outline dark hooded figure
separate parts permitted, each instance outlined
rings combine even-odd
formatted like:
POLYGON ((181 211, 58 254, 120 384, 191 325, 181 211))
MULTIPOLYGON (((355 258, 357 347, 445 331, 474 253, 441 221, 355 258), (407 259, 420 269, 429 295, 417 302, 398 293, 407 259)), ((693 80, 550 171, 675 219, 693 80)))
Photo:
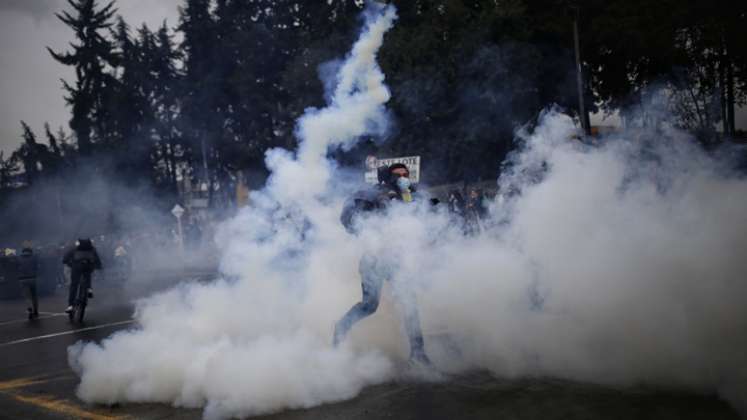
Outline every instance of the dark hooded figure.
MULTIPOLYGON (((425 352, 424 341, 414 295, 410 287, 396 284, 396 279, 393 278, 398 270, 399 262, 396 255, 384 251, 376 254, 367 253, 362 256, 359 266, 362 290, 362 299, 352 307, 335 325, 333 344, 336 346, 343 341, 354 324, 376 312, 379 304, 381 291, 384 281, 391 281, 396 297, 403 302, 405 327, 410 345, 410 360, 429 366, 430 362, 425 352)), ((345 204, 341 217, 341 222, 350 233, 357 233, 357 225, 360 218, 375 212, 385 212, 391 201, 412 202, 416 200, 415 190, 410 183, 408 168, 403 164, 396 163, 386 167, 379 168, 379 184, 373 189, 359 192, 345 204)))
POLYGON ((475 188, 471 188, 467 199, 465 203, 464 213, 466 233, 470 235, 475 235, 481 233, 483 230, 484 221, 487 216, 487 209, 485 205, 485 198, 481 189, 475 188))
POLYGON ((17 260, 18 267, 17 272, 18 278, 25 296, 28 300, 30 305, 27 309, 29 319, 33 319, 38 317, 38 304, 36 280, 39 270, 39 263, 38 259, 30 247, 24 247, 20 255, 17 260))
POLYGON ((71 279, 68 300, 68 307, 65 312, 70 312, 77 296, 77 291, 81 281, 84 281, 83 287, 87 287, 88 298, 92 298, 93 296, 91 285, 91 275, 94 270, 103 268, 97 252, 90 239, 79 239, 76 243, 75 248, 70 249, 65 255, 63 259, 63 263, 71 268, 71 279))

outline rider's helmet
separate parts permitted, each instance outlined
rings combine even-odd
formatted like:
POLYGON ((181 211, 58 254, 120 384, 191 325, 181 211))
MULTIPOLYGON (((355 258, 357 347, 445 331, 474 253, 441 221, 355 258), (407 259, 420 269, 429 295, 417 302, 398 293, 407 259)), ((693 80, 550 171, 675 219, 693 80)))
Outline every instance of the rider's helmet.
POLYGON ((79 238, 76 242, 76 248, 80 250, 89 250, 93 248, 93 244, 91 239, 89 238, 79 238))

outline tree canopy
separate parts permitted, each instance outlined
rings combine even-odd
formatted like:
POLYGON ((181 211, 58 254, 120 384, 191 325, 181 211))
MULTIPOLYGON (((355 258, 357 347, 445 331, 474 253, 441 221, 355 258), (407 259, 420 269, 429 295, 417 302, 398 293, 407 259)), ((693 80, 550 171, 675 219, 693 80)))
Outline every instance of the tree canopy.
MULTIPOLYGON (((718 142, 735 134, 734 109, 747 101, 747 39, 741 32, 747 20, 747 2, 663 0, 659 2, 584 0, 394 0, 400 19, 388 34, 379 59, 393 94, 389 107, 396 127, 386 140, 365 142, 350 152, 334 151, 343 163, 359 165, 366 154, 423 156, 425 178, 432 183, 496 178, 505 155, 513 148, 513 134, 518 127, 531 122, 544 107, 556 104, 578 117, 573 35, 573 20, 578 19, 585 97, 592 110, 619 111, 631 123, 648 121, 639 112, 643 97, 662 87, 669 93, 669 108, 680 126, 695 133, 705 144, 718 142)), ((61 84, 71 112, 70 133, 45 131, 48 145, 41 144, 29 127, 22 122, 23 144, 9 158, 0 157, 0 188, 11 189, 13 174, 24 171, 28 185, 47 177, 71 177, 84 171, 101 176, 124 176, 130 182, 172 197, 177 194, 177 179, 189 179, 226 187, 240 170, 263 178, 265 151, 273 147, 296 148, 295 121, 308 107, 323 105, 325 82, 319 79, 329 74, 356 36, 363 2, 337 0, 315 3, 292 0, 183 0, 177 22, 165 22, 155 30, 143 25, 134 27, 117 15, 116 4, 85 0, 68 0, 67 8, 56 15, 75 35, 69 51, 49 51, 55 61, 75 69, 75 78, 61 84)), ((231 197, 211 196, 216 203, 231 197)))

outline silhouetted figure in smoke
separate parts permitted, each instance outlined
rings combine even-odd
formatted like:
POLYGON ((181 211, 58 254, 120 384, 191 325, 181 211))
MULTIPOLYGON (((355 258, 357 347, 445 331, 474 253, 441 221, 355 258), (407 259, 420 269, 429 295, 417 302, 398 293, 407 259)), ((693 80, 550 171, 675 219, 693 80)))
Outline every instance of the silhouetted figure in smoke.
POLYGON ((184 235, 186 244, 190 250, 198 249, 201 245, 202 237, 202 230, 199 225, 194 219, 190 219, 185 227, 184 231, 184 235))
POLYGON ((38 303, 36 279, 39 271, 39 261, 30 246, 26 246, 22 250, 17 262, 17 275, 23 291, 30 305, 27 309, 29 319, 33 319, 38 317, 38 303))
POLYGON ((487 209, 484 202, 484 196, 481 190, 476 188, 470 188, 464 209, 465 225, 467 234, 474 235, 481 233, 484 229, 484 221, 487 215, 487 209))
POLYGON ((84 280, 88 285, 88 297, 92 299, 93 295, 91 284, 91 276, 94 270, 102 268, 102 264, 96 249, 90 239, 79 239, 76 243, 75 247, 67 252, 63 259, 63 263, 71 268, 71 277, 68 300, 68 307, 65 312, 71 312, 76 298, 76 293, 81 280, 84 280))
MULTIPOLYGON (((346 336, 353 325, 362 319, 375 313, 379 305, 381 289, 385 280, 392 281, 396 296, 404 303, 405 328, 410 342, 410 359, 425 364, 431 364, 424 350, 424 342, 414 294, 407 285, 398 287, 394 278, 399 264, 399 257, 396 253, 383 250, 377 255, 370 253, 364 254, 359 265, 362 289, 362 300, 353 306, 335 325, 333 342, 336 347, 346 336)), ((359 193, 345 205, 341 217, 341 221, 349 233, 356 233, 356 219, 362 214, 368 212, 385 211, 391 201, 413 202, 416 198, 415 191, 410 182, 408 168, 403 164, 395 164, 379 169, 379 185, 372 190, 359 193)))
POLYGON ((462 195, 457 189, 449 191, 448 202, 448 208, 450 213, 454 215, 459 217, 463 217, 465 206, 465 201, 462 195))
POLYGON ((465 217, 465 201, 462 195, 458 190, 454 189, 449 192, 447 200, 449 214, 454 225, 458 227, 462 232, 466 233, 467 232, 465 217))
POLYGON ((114 250, 113 259, 115 272, 119 280, 123 280, 129 278, 131 271, 132 263, 127 244, 123 241, 120 241, 114 250))

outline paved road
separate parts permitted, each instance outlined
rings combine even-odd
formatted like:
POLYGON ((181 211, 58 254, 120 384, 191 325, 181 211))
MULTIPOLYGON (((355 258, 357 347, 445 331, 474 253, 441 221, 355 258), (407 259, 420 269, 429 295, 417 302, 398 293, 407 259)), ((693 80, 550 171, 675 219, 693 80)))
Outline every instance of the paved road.
MULTIPOLYGON (((483 373, 471 373, 440 383, 419 383, 397 382, 367 388, 356 398, 345 402, 302 410, 288 411, 260 418, 265 420, 336 419, 589 419, 739 419, 737 413, 727 404, 717 398, 660 390, 620 390, 556 380, 500 380, 483 373)), ((96 296, 87 312, 87 321, 84 327, 73 327, 62 312, 65 306, 63 292, 40 301, 41 318, 32 322, 25 319, 25 304, 21 301, 0 301, 0 419, 201 419, 201 410, 177 409, 164 404, 128 404, 111 407, 87 405, 76 398, 74 393, 78 380, 67 364, 67 347, 79 340, 101 340, 117 330, 135 327, 131 319, 132 307, 128 302, 128 294, 119 288, 100 285, 96 289, 96 296)), ((190 281, 201 281, 200 276, 192 276, 190 281)))
MULTIPOLYGON (((81 326, 71 324, 64 312, 66 305, 66 294, 60 290, 55 295, 39 299, 40 318, 32 321, 26 320, 25 303, 21 300, 0 301, 0 419, 99 419, 122 418, 128 419, 201 418, 200 410, 177 410, 165 405, 135 405, 123 407, 101 407, 89 406, 75 398, 75 388, 79 381, 67 363, 67 347, 80 340, 99 341, 116 331, 137 326, 131 318, 133 311, 131 299, 139 296, 128 289, 101 282, 95 288, 95 297, 91 300, 86 312, 86 323, 81 326)), ((177 282, 176 277, 164 282, 162 277, 158 284, 165 286, 177 282)), ((204 275, 186 276, 187 281, 199 281, 204 275)))

